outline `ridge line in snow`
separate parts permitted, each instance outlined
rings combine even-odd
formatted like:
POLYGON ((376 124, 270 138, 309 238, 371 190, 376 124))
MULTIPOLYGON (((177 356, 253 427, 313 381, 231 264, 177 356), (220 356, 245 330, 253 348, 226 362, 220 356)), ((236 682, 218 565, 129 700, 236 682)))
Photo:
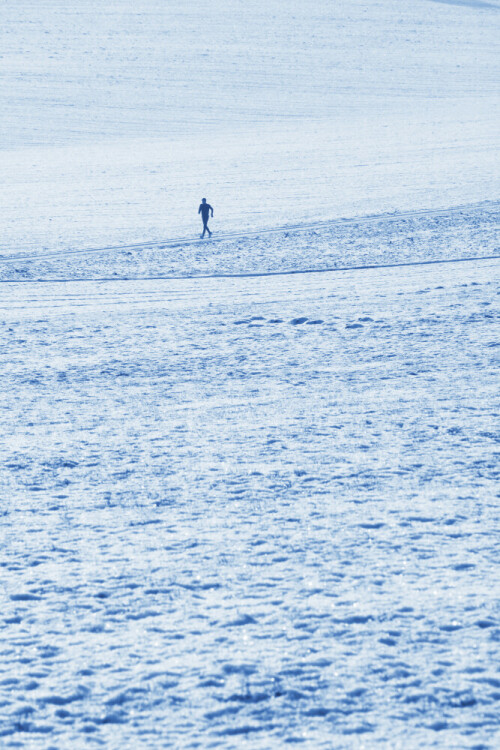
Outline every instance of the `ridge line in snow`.
POLYGON ((0 263, 63 257, 71 255, 81 255, 115 251, 148 249, 155 248, 162 250, 172 246, 181 247, 191 245, 222 242, 233 239, 241 239, 282 232, 301 232, 338 226, 349 226, 380 221, 394 221, 429 216, 435 216, 458 213, 462 211, 480 211, 481 209, 492 208, 500 206, 500 201, 494 200, 437 209, 427 209, 366 215, 357 217, 332 219, 320 221, 295 224, 282 225, 244 232, 230 232, 221 234, 207 241, 193 238, 178 238, 141 242, 126 245, 106 246, 87 248, 56 250, 43 253, 11 255, 0 255, 0 263))
POLYGON ((119 277, 110 277, 84 278, 84 277, 56 279, 0 279, 0 284, 56 283, 91 282, 112 282, 170 280, 185 280, 239 278, 258 278, 276 276, 304 275, 318 273, 331 273, 347 271, 368 270, 375 270, 379 269, 456 263, 491 260, 500 260, 500 255, 492 255, 490 256, 475 256, 462 258, 442 259, 396 263, 336 267, 297 269, 285 271, 267 271, 260 272, 232 273, 189 275, 150 276, 138 277, 133 276, 119 277))

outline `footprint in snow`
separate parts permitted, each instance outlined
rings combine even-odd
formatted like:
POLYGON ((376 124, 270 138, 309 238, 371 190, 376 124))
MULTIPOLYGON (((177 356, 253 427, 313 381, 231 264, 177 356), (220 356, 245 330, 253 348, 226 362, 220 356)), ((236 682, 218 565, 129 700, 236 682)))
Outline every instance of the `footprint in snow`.
POLYGON ((248 614, 244 614, 235 618, 235 619, 224 624, 223 627, 236 627, 249 625, 257 623, 257 620, 252 616, 248 614))
POLYGON ((36 595, 31 593, 18 593, 10 595, 10 599, 15 602, 39 601, 42 597, 36 595))
POLYGON ((252 316, 251 318, 234 321, 233 320, 234 325, 251 324, 252 324, 258 321, 263 321, 266 319, 262 316, 252 316))
POLYGON ((254 316, 250 319, 249 323, 249 327, 262 327, 262 322, 260 321, 265 321, 265 318, 262 316, 254 316))

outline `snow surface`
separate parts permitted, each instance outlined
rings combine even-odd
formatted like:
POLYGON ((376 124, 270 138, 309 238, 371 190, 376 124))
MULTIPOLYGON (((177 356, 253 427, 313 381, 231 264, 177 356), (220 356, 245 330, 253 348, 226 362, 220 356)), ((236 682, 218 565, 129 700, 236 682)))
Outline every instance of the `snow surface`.
POLYGON ((500 698, 498 576, 499 399, 498 394, 498 260, 393 268, 258 278, 6 284, 1 305, 8 368, 3 375, 2 423, 6 438, 2 471, 4 604, 1 691, 5 748, 11 739, 33 747, 69 747, 95 744, 107 747, 239 747, 280 747, 295 741, 310 747, 495 747, 499 738, 498 702, 500 698))
POLYGON ((310 750, 460 748, 495 750, 500 744, 500 622, 498 549, 499 425, 498 64, 499 2, 423 0, 245 1, 118 0, 113 3, 9 0, 0 6, 1 51, 0 350, 2 355, 0 417, 0 748, 279 748, 297 744, 310 750), (200 242, 197 210, 202 194, 215 206, 214 240, 200 242))
POLYGON ((401 210, 429 209, 474 203, 498 197, 499 60, 500 2, 477 8, 416 0, 288 0, 208 0, 201 5, 180 0, 121 0, 115 3, 18 0, 1 3, 2 73, 0 133, 3 178, 0 189, 0 253, 108 245, 192 236, 198 231, 197 205, 204 194, 215 208, 214 227, 217 233, 401 210))
POLYGON ((363 217, 357 219, 305 224, 250 233, 224 233, 209 241, 182 239, 138 244, 113 248, 10 255, 0 260, 0 278, 9 281, 19 280, 137 278, 238 275, 326 270, 357 266, 449 261, 463 258, 500 256, 498 240, 498 202, 491 202, 442 210, 413 212, 363 217))

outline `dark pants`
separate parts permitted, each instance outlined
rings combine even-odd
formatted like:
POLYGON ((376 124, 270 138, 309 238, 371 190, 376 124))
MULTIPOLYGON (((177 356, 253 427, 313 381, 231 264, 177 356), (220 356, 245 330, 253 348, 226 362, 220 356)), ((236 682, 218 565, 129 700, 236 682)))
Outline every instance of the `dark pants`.
POLYGON ((202 239, 205 235, 206 230, 207 231, 209 235, 210 236, 211 236, 211 232, 208 227, 208 216, 205 220, 203 217, 203 228, 202 239))

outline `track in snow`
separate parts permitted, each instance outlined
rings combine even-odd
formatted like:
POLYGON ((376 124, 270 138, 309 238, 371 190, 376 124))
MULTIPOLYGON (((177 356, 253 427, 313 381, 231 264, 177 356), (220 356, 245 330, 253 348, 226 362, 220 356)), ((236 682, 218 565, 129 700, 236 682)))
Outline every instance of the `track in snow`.
POLYGON ((448 214, 456 214, 465 211, 481 211, 487 208, 500 207, 500 201, 487 201, 479 203, 439 209, 427 209, 403 212, 372 215, 350 218, 343 218, 317 222, 284 225, 248 232, 242 232, 226 233, 209 240, 178 238, 151 241, 124 245, 74 249, 33 254, 21 254, 9 256, 0 256, 0 262, 7 263, 16 261, 37 260, 51 258, 66 257, 70 255, 84 255, 117 251, 146 249, 150 248, 165 249, 171 247, 181 247, 202 244, 209 242, 216 243, 232 240, 257 237, 263 234, 277 234, 291 231, 298 233, 338 226, 353 226, 359 224, 367 224, 382 221, 395 221, 428 216, 440 216, 448 214))
POLYGON ((238 278, 252 278, 315 274, 362 270, 372 270, 390 268, 421 266, 440 264, 448 264, 488 260, 500 260, 500 255, 492 255, 490 256, 475 256, 466 258, 444 259, 398 263, 321 268, 315 268, 281 271, 272 271, 240 273, 225 273, 217 274, 148 276, 134 277, 130 276, 124 277, 73 278, 57 279, 16 279, 0 280, 0 284, 22 284, 92 282, 147 281, 162 280, 186 280, 209 279, 238 278))

